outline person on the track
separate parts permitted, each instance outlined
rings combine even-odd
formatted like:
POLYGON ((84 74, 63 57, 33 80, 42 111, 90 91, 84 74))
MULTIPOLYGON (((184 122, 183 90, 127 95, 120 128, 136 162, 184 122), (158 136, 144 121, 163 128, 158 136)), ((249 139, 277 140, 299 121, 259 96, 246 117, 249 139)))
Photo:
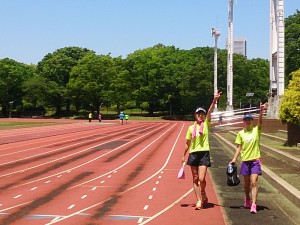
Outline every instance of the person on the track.
POLYGON ((125 114, 125 124, 127 124, 129 119, 129 115, 127 114, 125 114))
POLYGON ((253 127, 253 117, 250 113, 244 114, 243 119, 244 129, 238 132, 235 142, 237 145, 236 151, 231 163, 235 163, 239 155, 241 155, 241 159, 242 161, 240 170, 240 174, 244 176, 244 187, 245 197, 244 208, 250 208, 250 213, 257 213, 257 205, 256 205, 258 193, 258 176, 262 174, 261 168, 261 164, 260 143, 260 138, 262 123, 262 119, 263 111, 268 108, 268 103, 260 104, 260 111, 257 126, 253 127), (250 192, 251 190, 252 204, 250 197, 250 192))
POLYGON ((209 132, 210 125, 211 119, 211 114, 217 101, 221 95, 222 92, 217 93, 215 96, 206 114, 206 110, 200 107, 196 109, 194 115, 195 121, 193 125, 189 126, 186 136, 186 145, 183 157, 181 162, 185 162, 185 154, 189 151, 187 163, 191 168, 192 175, 193 179, 193 184, 194 190, 197 200, 195 208, 197 210, 201 209, 208 201, 205 189, 206 187, 206 176, 207 168, 211 166, 210 157, 209 132))
POLYGON ((120 123, 122 125, 123 125, 124 115, 123 111, 122 113, 121 111, 119 115, 120 123))
POLYGON ((89 118, 89 122, 91 122, 93 115, 92 113, 89 113, 88 118, 89 118))

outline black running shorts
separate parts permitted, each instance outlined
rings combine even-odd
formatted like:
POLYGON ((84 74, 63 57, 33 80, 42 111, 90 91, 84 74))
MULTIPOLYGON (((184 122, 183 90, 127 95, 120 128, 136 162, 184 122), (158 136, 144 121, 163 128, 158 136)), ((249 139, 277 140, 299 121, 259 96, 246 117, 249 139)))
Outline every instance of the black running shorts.
POLYGON ((210 156, 210 152, 208 151, 198 151, 200 152, 196 152, 190 153, 188 158, 187 165, 192 166, 204 166, 211 167, 210 156))

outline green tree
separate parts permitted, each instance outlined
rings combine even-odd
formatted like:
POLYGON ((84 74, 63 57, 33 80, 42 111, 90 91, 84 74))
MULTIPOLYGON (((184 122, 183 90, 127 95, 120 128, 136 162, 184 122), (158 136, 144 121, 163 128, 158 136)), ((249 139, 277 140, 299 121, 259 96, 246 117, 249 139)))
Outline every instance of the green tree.
POLYGON ((69 112, 70 104, 70 100, 68 95, 67 86, 70 78, 70 74, 73 67, 77 65, 78 61, 82 58, 88 53, 94 52, 85 48, 73 47, 67 47, 56 50, 55 52, 47 54, 38 64, 37 67, 38 73, 45 78, 50 82, 54 82, 52 84, 55 89, 53 95, 47 97, 50 102, 56 102, 55 109, 56 107, 56 114, 60 116, 63 105, 65 105, 67 113, 69 112), (49 98, 53 97, 55 99, 49 99, 49 98))
POLYGON ((108 89, 106 95, 107 93, 107 99, 109 98, 110 99, 110 103, 115 104, 117 107, 117 112, 120 113, 120 111, 126 108, 126 103, 131 101, 132 103, 133 96, 131 95, 132 89, 132 87, 129 81, 131 76, 127 69, 126 70, 126 65, 125 61, 120 57, 118 57, 113 59, 116 72, 115 76, 111 79, 110 80, 109 88, 108 89))
POLYGON ((171 77, 174 75, 172 71, 171 65, 173 57, 172 56, 176 51, 175 46, 167 47, 161 44, 158 44, 153 47, 141 50, 138 50, 128 56, 126 60, 126 68, 129 72, 130 76, 128 80, 134 89, 132 92, 132 96, 136 102, 138 106, 144 105, 148 105, 148 111, 150 115, 153 115, 154 111, 160 110, 165 107, 167 96, 172 93, 166 94, 166 90, 170 90, 170 84, 172 87, 171 77), (144 101, 148 104, 143 104, 144 101))
MULTIPOLYGON (((298 10, 297 9, 295 14, 290 16, 285 19, 285 70, 286 78, 287 82, 290 78, 291 80, 290 73, 295 71, 299 69, 300 67, 300 11, 298 10)), ((288 82, 285 83, 288 84, 288 82)))
POLYGON ((258 58, 256 59, 246 59, 243 55, 234 54, 233 87, 234 87, 233 94, 236 100, 236 105, 234 105, 235 108, 239 108, 239 102, 241 102, 243 107, 250 107, 250 100, 251 102, 251 106, 259 106, 260 102, 265 100, 269 89, 269 64, 267 60, 258 58), (254 93, 254 96, 250 98, 246 97, 246 93, 254 93))
POLYGON ((45 100, 46 102, 46 96, 44 91, 48 89, 48 85, 46 79, 46 78, 36 75, 34 75, 23 83, 23 88, 24 94, 23 101, 25 101, 27 105, 31 108, 45 107, 46 105, 45 100))
POLYGON ((214 74, 213 63, 214 52, 213 48, 207 47, 203 47, 201 48, 196 48, 189 50, 181 50, 180 59, 181 62, 180 67, 180 76, 179 74, 180 81, 179 85, 182 107, 182 111, 186 113, 192 113, 197 106, 208 108, 214 93, 213 92, 214 89, 213 84, 213 78, 214 74))
POLYGON ((38 75, 36 75, 24 82, 23 87, 24 92, 25 94, 23 99, 26 104, 25 111, 27 107, 33 110, 37 110, 49 108, 56 108, 58 104, 59 105, 62 105, 62 100, 61 96, 65 96, 65 89, 60 86, 55 82, 54 81, 50 81, 46 78, 38 75))
POLYGON ((8 114, 10 107, 16 108, 17 107, 21 107, 22 103, 23 94, 22 85, 25 80, 29 79, 33 75, 35 71, 34 67, 23 64, 11 59, 6 58, 0 60, 0 103, 2 107, 2 112, 3 116, 8 116, 8 114))
POLYGON ((93 53, 89 53, 79 61, 77 65, 72 69, 68 87, 71 100, 76 107, 76 110, 83 109, 95 111, 98 111, 101 103, 105 102, 105 101, 110 90, 110 85, 115 78, 117 73, 114 61, 111 56, 107 55, 97 55, 93 53))
POLYGON ((287 89, 286 89, 281 102, 280 109, 280 119, 283 123, 288 124, 300 125, 300 69, 296 71, 291 73, 291 75, 292 79, 291 79, 287 89))

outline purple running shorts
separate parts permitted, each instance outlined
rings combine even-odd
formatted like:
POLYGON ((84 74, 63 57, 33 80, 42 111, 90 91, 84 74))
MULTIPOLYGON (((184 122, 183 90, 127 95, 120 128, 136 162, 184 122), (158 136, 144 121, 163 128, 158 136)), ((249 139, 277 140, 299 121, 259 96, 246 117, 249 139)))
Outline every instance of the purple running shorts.
POLYGON ((244 176, 254 174, 262 175, 261 164, 261 160, 259 159, 251 161, 244 161, 241 163, 240 174, 244 176))

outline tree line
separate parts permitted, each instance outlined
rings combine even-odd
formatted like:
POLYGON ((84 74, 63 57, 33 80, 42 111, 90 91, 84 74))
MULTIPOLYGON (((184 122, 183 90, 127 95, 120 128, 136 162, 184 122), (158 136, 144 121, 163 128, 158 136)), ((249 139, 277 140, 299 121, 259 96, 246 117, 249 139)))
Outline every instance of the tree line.
MULTIPOLYGON (((135 108, 147 110, 151 116, 156 112, 169 112, 175 115, 189 114, 198 106, 207 107, 213 97, 214 48, 208 47, 197 47, 190 50, 179 49, 174 46, 166 46, 162 44, 157 44, 151 47, 134 51, 125 58, 106 55, 98 55, 92 50, 75 46, 60 48, 52 53, 48 53, 37 65, 29 65, 18 62, 12 59, 6 58, 0 60, 0 96, 1 116, 7 117, 12 109, 18 116, 33 111, 53 112, 54 116, 74 116, 86 111, 98 112, 101 102, 105 107, 114 106, 117 111, 135 108)), ((234 108, 249 107, 249 100, 245 93, 253 92, 252 105, 258 105, 260 101, 265 101, 269 92, 269 60, 259 58, 250 59, 238 54, 233 55, 233 102, 234 108)), ((300 11, 294 15, 286 18, 286 70, 287 86, 291 78, 288 74, 300 68, 300 38, 300 11)), ((225 97, 221 98, 218 106, 222 109, 226 109, 227 65, 227 50, 218 49, 218 88, 223 92, 225 97)))

